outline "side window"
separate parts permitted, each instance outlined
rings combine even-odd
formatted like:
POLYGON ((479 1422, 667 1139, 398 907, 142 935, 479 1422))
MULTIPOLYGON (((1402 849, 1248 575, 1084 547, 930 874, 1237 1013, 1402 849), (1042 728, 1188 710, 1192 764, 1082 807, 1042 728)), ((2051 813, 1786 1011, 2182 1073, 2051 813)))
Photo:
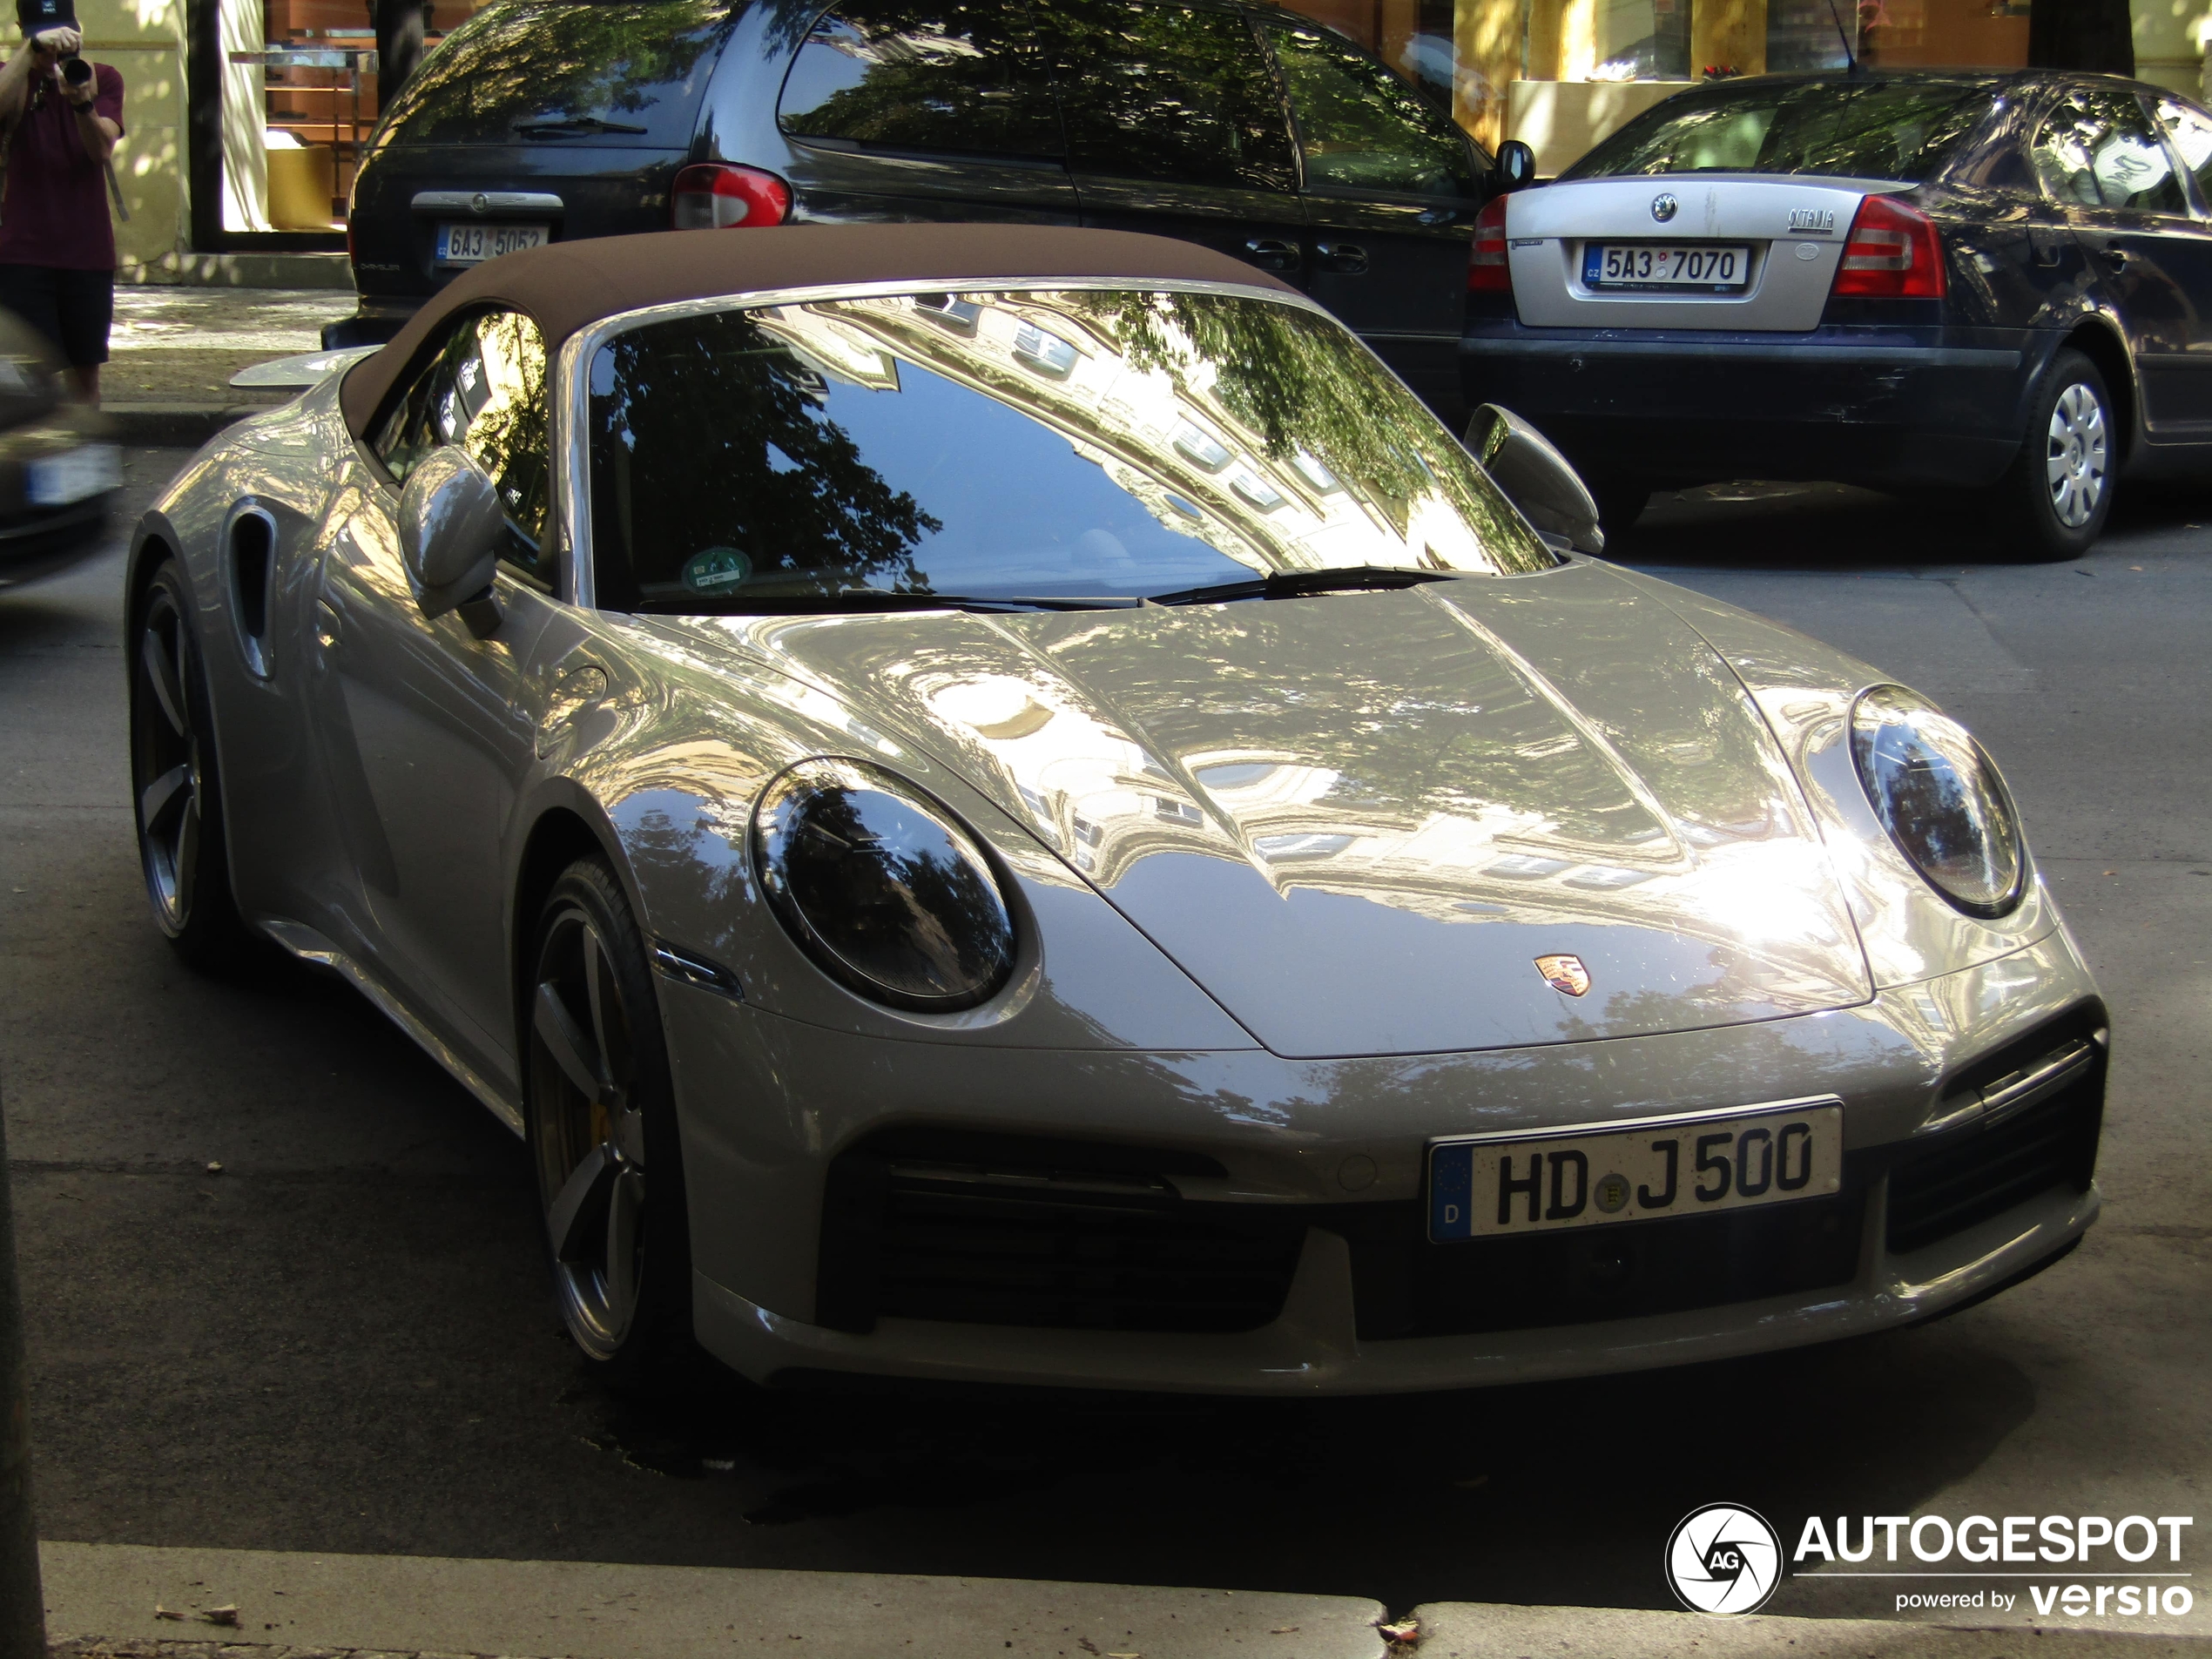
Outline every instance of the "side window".
POLYGON ((1047 15, 1056 30, 1057 87, 1072 165, 1101 175, 1285 191, 1296 189, 1288 123, 1271 68, 1250 26, 1241 15, 1128 0, 1053 0, 1047 15))
POLYGON ((1384 66, 1342 46, 1315 29, 1273 28, 1269 31, 1290 92, 1309 187, 1458 197, 1475 194, 1476 182, 1467 145, 1450 121, 1422 101, 1412 88, 1384 66))
POLYGON ((1057 157, 1063 150, 1059 119, 1024 6, 999 0, 947 0, 921 6, 860 1, 822 14, 794 58, 782 92, 779 122, 786 133, 907 151, 1057 157))
POLYGON ((2186 168, 2194 176, 2206 201, 2212 204, 2212 116, 2193 105, 2169 97, 2157 100, 2157 111, 2186 168))
POLYGON ((2033 159, 2046 193, 2060 203, 2176 215, 2187 213, 2184 194, 2164 146, 2134 95, 2115 90, 2084 89, 2066 92, 2047 118, 2032 149, 2033 159))
POLYGON ((420 461, 442 445, 456 444, 470 455, 498 487, 508 519, 510 563, 536 581, 551 582, 552 551, 543 546, 550 496, 548 369, 540 331, 529 318, 512 311, 490 311, 461 320, 443 348, 394 405, 371 445, 395 478, 401 482, 420 461))

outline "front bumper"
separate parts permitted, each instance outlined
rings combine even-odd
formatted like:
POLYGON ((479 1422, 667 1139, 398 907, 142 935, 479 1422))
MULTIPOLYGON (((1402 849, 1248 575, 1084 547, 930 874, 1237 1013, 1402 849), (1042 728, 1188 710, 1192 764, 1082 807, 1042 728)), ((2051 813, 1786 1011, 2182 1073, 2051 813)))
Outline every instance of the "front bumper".
MULTIPOLYGON (((1835 1013, 1696 1033, 1407 1060, 1291 1063, 1261 1051, 1178 1055, 1035 1053, 837 1036, 671 984, 663 991, 683 1119, 699 1340, 756 1381, 826 1371, 987 1382, 1255 1393, 1373 1393, 1521 1381, 1689 1363, 1832 1339, 1928 1318, 2000 1288, 2064 1252, 2094 1220, 2104 1060, 2000 1127, 1960 1112, 1961 1089, 2102 1024, 2089 975, 2061 929, 2022 951, 1835 1013), (1428 1140, 1472 1130, 1541 1129, 1833 1091, 1845 1100, 1846 1188, 1833 1200, 1535 1238, 1560 1243, 1485 1260, 1421 1237, 1421 1181, 1428 1140), (901 1187, 900 1158, 957 1158, 973 1187, 1000 1147, 1042 1136, 1133 1150, 1171 1172, 1153 1181, 1148 1233, 1006 1231, 952 1284, 937 1269, 1004 1218, 1003 1189, 948 1212, 901 1187), (1191 1328, 1277 1270, 1272 1299, 1241 1328, 1191 1328), (1158 1292, 1153 1304, 1092 1293, 1134 1260, 1158 1292)), ((1076 1176, 1078 1207, 1126 1175, 1076 1176)))
POLYGON ((1461 377, 1468 403, 1497 402, 1534 422, 1580 466, 1595 474, 1638 478, 1657 485, 1686 485, 1737 477, 1817 478, 1879 485, 1975 487, 1994 482, 2018 452, 2027 392, 2058 342, 2047 331, 1829 326, 1791 335, 1527 327, 1513 320, 1472 320, 1461 341, 1461 377))

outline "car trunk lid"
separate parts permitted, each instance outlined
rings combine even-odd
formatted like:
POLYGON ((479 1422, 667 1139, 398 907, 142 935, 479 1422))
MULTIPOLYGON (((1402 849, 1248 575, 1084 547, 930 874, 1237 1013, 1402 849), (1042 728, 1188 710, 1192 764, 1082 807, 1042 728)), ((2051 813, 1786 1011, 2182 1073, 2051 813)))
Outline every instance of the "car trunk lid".
POLYGON ((1854 215, 1865 194, 1908 189, 1897 183, 1817 177, 1701 174, 1647 175, 1568 181, 1517 193, 1509 199, 1507 222, 1507 253, 1515 308, 1522 323, 1537 327, 1801 333, 1818 326, 1854 215), (1619 267, 1633 280, 1649 280, 1648 270, 1671 249, 1696 250, 1702 257, 1687 268, 1715 280, 1662 287, 1608 287, 1605 249, 1622 249, 1635 264, 1619 267), (1741 257, 1744 269, 1707 270, 1715 255, 1741 257))

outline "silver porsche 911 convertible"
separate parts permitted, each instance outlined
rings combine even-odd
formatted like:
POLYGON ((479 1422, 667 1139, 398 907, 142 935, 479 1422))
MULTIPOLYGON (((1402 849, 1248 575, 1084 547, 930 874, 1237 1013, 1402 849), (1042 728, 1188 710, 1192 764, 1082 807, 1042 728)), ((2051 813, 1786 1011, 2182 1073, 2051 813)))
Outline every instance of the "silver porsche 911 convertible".
POLYGON ((1952 1310, 2048 1265, 2092 1223, 2108 1022, 1988 758, 1929 700, 1794 632, 1605 563, 1588 493, 1539 435, 1494 408, 1455 439, 1343 327, 1274 279, 1190 244, 1069 229, 870 226, 590 241, 512 254, 455 280, 393 343, 203 449, 138 525, 130 570, 132 763, 145 872, 158 923, 189 961, 211 963, 258 937, 346 975, 528 1143, 565 1323, 593 1363, 641 1378, 692 1340, 755 1380, 822 1372, 1252 1393, 1409 1390, 1674 1364, 1861 1333, 1952 1310))

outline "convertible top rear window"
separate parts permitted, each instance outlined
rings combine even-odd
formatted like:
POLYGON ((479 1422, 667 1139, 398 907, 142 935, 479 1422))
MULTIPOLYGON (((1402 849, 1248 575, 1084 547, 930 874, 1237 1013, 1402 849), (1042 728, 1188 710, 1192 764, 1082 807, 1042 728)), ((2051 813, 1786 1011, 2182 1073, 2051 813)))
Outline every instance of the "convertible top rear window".
POLYGON ((1929 177, 1986 113, 2000 84, 1986 78, 1724 84, 1669 98, 1599 145, 1561 175, 1562 180, 1700 172, 1823 175, 1918 183, 1929 177))
POLYGON ((617 335, 595 353, 590 381, 590 520, 598 604, 609 609, 705 612, 883 595, 1121 602, 1282 572, 1372 567, 1443 573, 1529 572, 1557 563, 1452 435, 1341 327, 1300 307, 1257 298, 1181 292, 1032 291, 894 295, 713 312, 648 323, 617 335))

